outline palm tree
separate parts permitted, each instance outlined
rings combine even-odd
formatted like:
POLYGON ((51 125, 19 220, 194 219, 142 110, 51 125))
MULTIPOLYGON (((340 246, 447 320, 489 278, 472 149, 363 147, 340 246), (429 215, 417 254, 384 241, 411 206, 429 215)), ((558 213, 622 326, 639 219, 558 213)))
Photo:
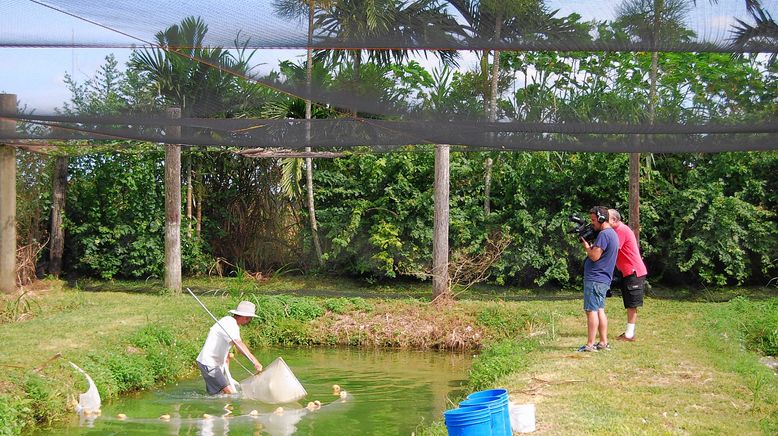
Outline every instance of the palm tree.
MULTIPOLYGON (((774 49, 778 43, 778 25, 769 13, 763 10, 759 4, 751 7, 750 12, 756 24, 751 25, 741 20, 737 20, 738 24, 734 26, 733 35, 733 46, 738 49, 750 49, 757 51, 762 47, 766 47, 774 49)), ((774 50, 770 55, 768 62, 772 66, 778 58, 778 54, 774 50)))
MULTIPOLYGON (((616 23, 621 25, 636 38, 653 48, 651 52, 651 68, 649 74, 649 83, 648 121, 650 125, 655 122, 657 95, 658 51, 657 47, 661 41, 681 42, 690 40, 694 34, 682 25, 689 8, 688 0, 627 0, 617 7, 617 16, 616 23)), ((639 243, 640 227, 640 215, 639 211, 640 197, 640 153, 630 153, 629 164, 629 223, 639 243)), ((635 141, 641 140, 636 136, 635 141)))
MULTIPOLYGON (((684 27, 682 23, 690 5, 688 0, 627 0, 619 6, 616 21, 625 25, 633 34, 651 47, 652 57, 651 61, 648 117, 649 123, 654 124, 657 99, 658 46, 661 41, 668 42, 675 42, 687 40, 694 34, 684 27)), ((629 198, 630 224, 639 243, 640 225, 639 201, 640 171, 640 153, 630 153, 629 186, 629 198)), ((759 0, 744 0, 745 8, 753 13, 760 8, 759 0)), ((709 0, 709 3, 717 3, 719 0, 709 0)), ((691 4, 696 5, 696 0, 692 0, 691 4)))
MULTIPOLYGON (((274 0, 274 7, 279 15, 288 18, 299 18, 306 15, 308 23, 307 31, 306 70, 306 95, 310 97, 313 74, 313 39, 315 10, 317 4, 315 0, 274 0)), ((316 218, 314 201, 312 160, 309 156, 305 158, 307 204, 310 222, 312 238, 317 259, 320 267, 323 263, 322 258, 322 251, 318 233, 318 226, 316 218)), ((299 159, 285 159, 282 163, 283 173, 285 180, 299 180, 299 159)), ((310 98, 305 98, 305 120, 312 119, 312 103, 310 98)), ((332 0, 319 0, 318 7, 326 7, 330 5, 332 0)), ((306 125, 306 142, 310 142, 310 121, 306 125)), ((310 152, 312 147, 305 147, 305 152, 310 152)))
MULTIPOLYGON (((245 77, 249 70, 248 64, 253 52, 244 57, 246 42, 239 58, 221 47, 208 47, 203 45, 209 27, 198 17, 187 17, 178 24, 173 25, 155 35, 158 48, 133 51, 129 65, 136 70, 145 74, 157 85, 159 93, 167 102, 181 108, 183 116, 197 116, 206 117, 222 111, 236 95, 238 77, 245 77)), ((236 48, 241 48, 239 41, 236 37, 236 48)))
MULTIPOLYGON (((554 17, 557 11, 549 11, 542 0, 446 0, 463 16, 473 34, 469 36, 477 41, 483 40, 498 44, 503 41, 542 39, 549 41, 562 37, 566 38, 574 35, 576 30, 564 21, 554 17)), ((491 70, 488 61, 490 50, 485 48, 480 59, 481 75, 483 82, 484 108, 488 121, 493 122, 497 120, 497 102, 500 67, 500 53, 498 49, 493 50, 491 70)), ((493 160, 489 156, 485 163, 484 196, 484 213, 490 214, 490 189, 493 160)))
MULTIPOLYGON (((344 44, 350 47, 370 47, 379 42, 383 45, 394 47, 390 49, 372 49, 321 50, 316 53, 317 59, 329 59, 333 65, 349 58, 353 69, 352 81, 356 84, 360 83, 361 63, 366 59, 380 65, 403 61, 418 50, 406 48, 429 44, 431 40, 445 45, 455 35, 463 35, 461 27, 437 0, 417 0, 408 2, 397 0, 335 0, 317 12, 315 23, 320 32, 322 40, 336 44, 344 44)), ((450 50, 434 50, 433 54, 446 65, 456 65, 457 53, 450 50)), ((351 115, 356 116, 358 112, 354 110, 351 115)))

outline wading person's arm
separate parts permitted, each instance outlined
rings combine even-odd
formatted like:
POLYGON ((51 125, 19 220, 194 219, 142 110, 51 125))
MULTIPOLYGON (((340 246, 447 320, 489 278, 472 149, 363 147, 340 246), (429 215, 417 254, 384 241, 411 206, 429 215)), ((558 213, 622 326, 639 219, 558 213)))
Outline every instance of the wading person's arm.
POLYGON ((246 345, 240 340, 236 340, 231 343, 237 348, 237 350, 252 362, 257 373, 262 371, 263 367, 256 357, 252 354, 246 345))

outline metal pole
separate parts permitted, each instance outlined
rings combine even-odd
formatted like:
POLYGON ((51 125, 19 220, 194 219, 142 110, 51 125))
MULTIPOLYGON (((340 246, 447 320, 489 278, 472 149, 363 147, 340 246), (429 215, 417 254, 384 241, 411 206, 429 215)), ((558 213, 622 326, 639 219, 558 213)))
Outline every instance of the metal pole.
MULTIPOLYGON (((189 287, 187 290, 190 294, 211 317, 222 329, 231 341, 234 343, 235 341, 230 335, 228 331, 220 324, 218 320, 201 301, 191 290, 189 287)), ((254 373, 244 366, 239 360, 235 359, 238 364, 251 375, 252 375, 253 377, 254 373)))

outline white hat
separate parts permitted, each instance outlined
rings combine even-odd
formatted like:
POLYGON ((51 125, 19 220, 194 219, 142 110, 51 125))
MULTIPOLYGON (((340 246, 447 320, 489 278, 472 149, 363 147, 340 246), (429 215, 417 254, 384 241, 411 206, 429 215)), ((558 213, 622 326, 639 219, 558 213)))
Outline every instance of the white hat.
POLYGON ((256 317, 255 308, 256 310, 255 304, 248 301, 241 301, 235 310, 230 310, 229 312, 235 315, 250 317, 256 317))

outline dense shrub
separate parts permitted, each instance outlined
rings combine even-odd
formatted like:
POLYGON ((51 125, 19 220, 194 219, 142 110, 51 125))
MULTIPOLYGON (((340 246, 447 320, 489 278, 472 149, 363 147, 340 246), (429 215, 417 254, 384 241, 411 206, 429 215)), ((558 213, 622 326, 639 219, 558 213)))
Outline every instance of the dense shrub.
POLYGON ((53 423, 54 417, 59 416, 66 406, 63 398, 60 393, 55 391, 53 385, 47 380, 36 374, 28 374, 25 378, 23 385, 26 397, 29 401, 29 407, 31 411, 29 418, 35 421, 36 425, 45 427, 49 426, 53 423))
POLYGON ((735 315, 740 333, 747 348, 767 356, 778 356, 778 297, 764 302, 754 302, 742 297, 738 297, 729 302, 729 308, 735 315))
POLYGON ((252 296, 257 307, 256 311, 257 315, 255 321, 264 324, 275 322, 288 318, 300 321, 309 321, 323 315, 325 311, 321 304, 317 300, 310 298, 305 298, 283 295, 281 296, 252 296))
POLYGON ((366 299, 359 297, 353 297, 349 298, 343 297, 333 298, 325 299, 323 303, 324 308, 334 313, 340 314, 352 311, 358 311, 371 312, 375 308, 366 299))
MULTIPOLYGON (((451 153, 450 220, 450 244, 452 252, 474 257, 490 249, 489 240, 510 239, 511 243, 488 271, 487 280, 498 284, 561 285, 580 282, 584 257, 577 241, 569 233, 569 214, 576 213, 584 217, 591 206, 599 204, 619 209, 629 224, 627 154, 542 152, 501 154, 493 163, 490 215, 484 212, 483 173, 485 153, 451 153)), ((641 180, 641 246, 653 281, 714 285, 761 284, 778 273, 775 257, 778 250, 778 220, 774 211, 775 195, 769 189, 778 185, 775 169, 778 152, 669 155, 655 155, 641 180)), ((316 173, 317 215, 325 240, 326 264, 335 271, 372 279, 395 277, 399 275, 426 276, 431 265, 433 149, 421 147, 414 152, 379 155, 360 155, 321 164, 316 173)))
POLYGON ((1 394, 0 397, 0 436, 8 436, 20 434, 25 425, 30 424, 29 420, 33 411, 30 405, 31 400, 27 400, 19 399, 10 395, 1 394))
POLYGON ((525 331, 534 315, 527 313, 517 313, 516 309, 508 307, 503 304, 491 304, 477 312, 477 320, 478 324, 485 327, 497 337, 502 338, 518 337, 522 331, 525 331))
POLYGON ((510 338, 498 341, 485 347, 481 353, 474 359, 469 374, 469 384, 475 391, 491 387, 502 377, 518 371, 528 364, 528 354, 538 346, 537 341, 531 340, 510 338))
MULTIPOLYGON (((67 255, 63 257, 71 262, 65 267, 83 274, 108 279, 116 277, 133 278, 161 277, 164 265, 164 227, 165 223, 164 192, 164 154, 161 147, 145 145, 110 153, 102 152, 78 157, 72 160, 69 169, 69 181, 65 227, 67 239, 66 244, 67 255)), ((204 254, 205 248, 201 239, 188 238, 186 232, 182 232, 182 269, 189 273, 205 273, 208 263, 204 254)))

